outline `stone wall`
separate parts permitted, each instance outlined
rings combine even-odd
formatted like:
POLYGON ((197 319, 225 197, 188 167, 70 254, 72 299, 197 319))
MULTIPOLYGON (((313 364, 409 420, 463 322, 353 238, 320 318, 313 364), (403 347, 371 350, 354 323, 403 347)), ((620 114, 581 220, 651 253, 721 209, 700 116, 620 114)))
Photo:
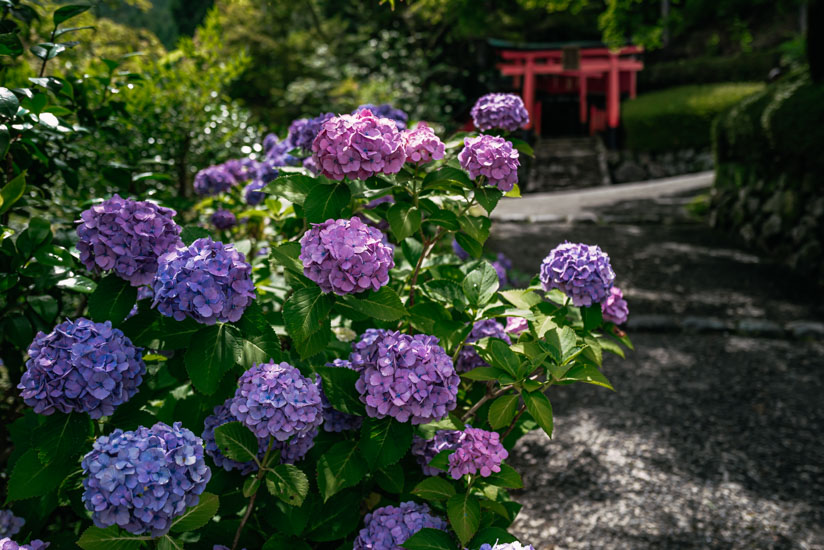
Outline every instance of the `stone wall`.
POLYGON ((705 149, 685 149, 676 151, 657 153, 632 151, 628 150, 608 151, 607 160, 611 179, 613 183, 623 183, 668 177, 697 172, 712 170, 714 165, 713 156, 709 148, 705 149))

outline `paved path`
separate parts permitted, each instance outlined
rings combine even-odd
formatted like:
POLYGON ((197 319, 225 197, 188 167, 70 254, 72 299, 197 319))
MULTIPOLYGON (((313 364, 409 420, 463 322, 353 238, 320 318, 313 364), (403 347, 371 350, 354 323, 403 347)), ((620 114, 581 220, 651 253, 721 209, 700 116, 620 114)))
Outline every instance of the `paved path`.
POLYGON ((734 241, 691 219, 683 208, 705 184, 692 176, 669 187, 684 185, 675 196, 662 191, 659 182, 614 191, 629 201, 607 203, 600 190, 540 197, 543 207, 531 196, 521 202, 522 211, 564 213, 561 203, 591 215, 557 223, 495 223, 491 247, 506 252, 522 272, 535 273, 544 255, 564 239, 600 244, 609 254, 630 306, 630 334, 637 348, 626 360, 608 357, 603 368, 618 392, 582 384, 551 390, 556 430, 553 441, 536 432, 522 439, 509 462, 524 473, 526 488, 516 497, 525 506, 513 530, 539 549, 824 549, 824 349, 824 308, 819 288, 739 247, 734 241))

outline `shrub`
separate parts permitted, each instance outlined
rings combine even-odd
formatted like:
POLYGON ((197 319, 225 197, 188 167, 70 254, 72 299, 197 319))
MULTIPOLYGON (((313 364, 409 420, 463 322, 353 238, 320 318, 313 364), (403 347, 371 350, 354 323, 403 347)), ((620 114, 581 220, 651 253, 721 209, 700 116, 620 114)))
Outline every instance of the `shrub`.
POLYGON ((624 103, 622 116, 626 137, 626 144, 627 149, 659 152, 690 148, 700 148, 709 147, 711 140, 711 127, 713 119, 720 113, 743 98, 757 92, 763 88, 763 84, 753 83, 729 83, 725 84, 685 86, 641 95, 636 99, 624 103))
POLYGON ((697 84, 765 81, 770 71, 777 63, 780 53, 768 51, 762 52, 743 53, 727 57, 702 57, 646 64, 645 69, 638 74, 638 86, 642 91, 647 92, 680 86, 697 84))

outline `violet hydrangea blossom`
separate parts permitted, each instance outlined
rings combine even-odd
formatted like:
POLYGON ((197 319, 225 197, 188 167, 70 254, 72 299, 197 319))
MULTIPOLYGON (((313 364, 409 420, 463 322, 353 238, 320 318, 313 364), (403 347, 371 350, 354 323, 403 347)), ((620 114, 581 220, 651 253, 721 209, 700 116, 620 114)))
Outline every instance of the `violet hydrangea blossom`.
POLYGON ((353 115, 343 115, 332 118, 323 123, 321 129, 312 143, 312 155, 322 174, 333 180, 342 180, 347 177, 353 180, 365 180, 376 174, 393 174, 400 171, 406 158, 401 134, 391 120, 376 117, 368 109, 353 115))
POLYGON ((464 141, 464 147, 458 156, 461 167, 468 172, 471 178, 476 179, 482 176, 486 177, 489 184, 496 187, 503 192, 511 191, 518 180, 519 154, 509 141, 497 136, 487 135, 482 135, 475 137, 467 137, 464 141))
POLYGON ((239 320, 245 309, 255 298, 254 285, 251 279, 251 268, 244 255, 231 246, 205 237, 195 241, 188 247, 182 246, 162 256, 153 288, 154 294, 153 307, 157 307, 161 314, 181 320, 188 316, 200 323, 211 325, 218 321, 222 322, 239 320))
POLYGON ((570 298, 574 306, 580 307, 600 303, 606 299, 614 283, 615 275, 611 267, 609 257, 596 245, 573 243, 567 241, 553 249, 543 261, 540 270, 540 280, 545 291, 557 288, 570 298))
POLYGON ((343 295, 362 292, 369 289, 378 290, 389 282, 389 270, 394 267, 393 251, 384 241, 384 236, 378 229, 370 227, 357 217, 349 219, 328 220, 321 224, 315 224, 301 239, 301 252, 299 257, 304 267, 304 274, 311 280, 318 284, 325 293, 332 292, 339 295, 343 295))
POLYGON ((449 463, 448 472, 454 480, 466 474, 479 474, 483 477, 488 477, 494 472, 501 472, 500 464, 508 457, 508 453, 500 441, 500 435, 496 432, 492 432, 472 427, 467 425, 460 435, 455 448, 455 452, 449 455, 449 463))
POLYGON ((404 542, 423 528, 432 528, 445 531, 447 527, 446 521, 432 514, 428 505, 409 501, 402 503, 397 507, 391 505, 378 508, 364 517, 364 525, 354 542, 353 550, 399 550, 404 542))
POLYGON ((7 537, 0 538, 0 550, 43 550, 49 547, 51 544, 38 539, 34 540, 27 544, 20 544, 7 537))
POLYGON ((254 206, 261 204, 265 200, 266 194, 262 190, 268 183, 259 179, 253 179, 244 189, 244 198, 247 204, 254 206))
POLYGON ((421 424, 442 419, 457 406, 457 393, 460 379, 455 370, 451 359, 439 344, 436 337, 423 334, 409 335, 394 331, 375 331, 366 333, 363 338, 354 344, 350 360, 354 369, 361 373, 355 385, 370 417, 379 418, 390 416, 401 422, 421 424))
POLYGON ((310 151, 313 141, 320 130, 323 123, 335 116, 333 113, 324 113, 312 118, 303 118, 293 121, 289 127, 288 138, 295 148, 301 149, 305 151, 310 151))
POLYGON ((609 294, 601 304, 603 320, 619 325, 623 324, 627 321, 628 315, 628 306, 626 301, 623 297, 623 291, 614 285, 610 290, 609 294))
POLYGON ((11 510, 0 510, 0 537, 10 537, 16 535, 21 529, 26 522, 23 518, 15 516, 11 510))
POLYGON ((49 333, 38 332, 28 350, 29 358, 26 363, 27 368, 17 386, 25 403, 33 408, 37 414, 49 415, 57 411, 64 413, 76 411, 88 413, 93 419, 111 415, 117 407, 135 395, 146 371, 141 352, 120 329, 112 328, 111 322, 98 323, 82 318, 69 320, 59 324, 49 333))
POLYGON ((527 320, 521 317, 507 317, 506 321, 505 332, 511 335, 516 336, 525 331, 529 328, 527 320))
MULTIPOLYGON (((320 385, 320 393, 322 402, 323 428, 325 432, 340 432, 358 429, 361 427, 363 418, 359 416, 346 413, 337 410, 333 408, 320 385)), ((334 359, 332 363, 327 363, 326 366, 331 367, 346 368, 354 371, 350 361, 342 359, 334 359)))
POLYGON ((304 436, 314 431, 323 421, 321 396, 317 385, 310 379, 303 376, 298 369, 284 362, 278 364, 271 361, 268 363, 256 364, 239 378, 238 387, 230 405, 230 413, 260 438, 274 437, 278 441, 285 441, 291 438, 304 436))
POLYGON ((394 122, 398 130, 402 130, 405 128, 408 121, 408 114, 402 110, 394 107, 390 104, 386 103, 381 105, 367 104, 361 105, 352 112, 353 115, 364 111, 369 111, 377 117, 388 119, 394 122))
POLYGON ((224 165, 214 165, 203 169, 198 172, 195 177, 193 186, 196 193, 200 195, 214 196, 229 190, 232 186, 238 183, 238 181, 230 170, 224 165))
POLYGON ((227 161, 222 165, 224 169, 230 173, 236 182, 244 182, 253 178, 256 172, 257 164, 258 164, 256 160, 246 157, 248 158, 236 159, 232 159, 227 161))
POLYGON ((435 476, 443 472, 436 468, 430 467, 429 464, 440 452, 447 450, 454 450, 457 446, 461 433, 459 430, 438 430, 434 435, 432 439, 425 439, 419 436, 415 435, 412 442, 411 451, 420 465, 423 473, 428 476, 435 476))
POLYGON ((134 286, 150 284, 157 270, 159 256, 180 244, 181 227, 174 222, 175 211, 147 201, 137 201, 122 198, 116 194, 111 198, 82 211, 77 229, 79 240, 77 244, 81 262, 92 272, 111 271, 134 286))
POLYGON ((512 261, 502 253, 497 253, 497 259, 491 263, 491 264, 499 278, 499 285, 503 287, 509 284, 508 271, 512 269, 512 261))
POLYGON ((235 226, 237 223, 237 217, 230 211, 222 208, 215 211, 212 215, 210 219, 213 226, 220 230, 228 229, 235 226))
POLYGON ((515 541, 510 543, 504 543, 498 542, 493 545, 486 543, 480 546, 479 550, 536 550, 532 545, 524 545, 519 542, 515 541))
POLYGON ((98 437, 89 453, 82 460, 84 494, 82 498, 86 508, 91 511, 94 524, 102 529, 115 524, 133 534, 149 533, 155 538, 168 532, 173 520, 183 514, 187 508, 196 505, 211 476, 211 472, 204 460, 203 441, 177 421, 172 426, 159 422, 150 428, 141 426, 133 431, 114 430, 110 435, 98 437))
POLYGON ((445 145, 428 125, 424 122, 419 122, 415 129, 405 130, 402 135, 406 154, 406 161, 410 163, 420 165, 435 160, 439 160, 444 158, 445 150, 445 145))
POLYGON ((457 371, 463 373, 475 368, 489 365, 478 354, 474 347, 471 344, 481 339, 489 337, 504 340, 507 344, 511 344, 511 340, 507 334, 503 325, 494 319, 479 320, 474 324, 472 330, 466 340, 466 344, 460 350, 456 366, 457 371))
POLYGON ((501 93, 492 93, 482 96, 477 100, 470 113, 476 127, 480 130, 501 129, 511 132, 523 127, 529 123, 529 115, 521 98, 515 94, 501 93))

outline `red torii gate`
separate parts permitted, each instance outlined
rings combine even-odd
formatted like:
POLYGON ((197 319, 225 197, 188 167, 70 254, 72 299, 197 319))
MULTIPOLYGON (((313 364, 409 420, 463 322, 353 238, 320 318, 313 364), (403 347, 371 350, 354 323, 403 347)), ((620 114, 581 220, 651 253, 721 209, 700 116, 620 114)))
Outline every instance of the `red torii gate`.
POLYGON ((541 49, 519 50, 502 41, 489 41, 503 50, 499 53, 504 61, 498 65, 502 75, 513 77, 515 87, 520 90, 531 121, 527 128, 533 127, 539 136, 541 131, 541 103, 535 100, 536 89, 553 94, 565 94, 578 93, 580 104, 579 116, 582 125, 588 122, 591 135, 606 128, 617 128, 620 122, 620 93, 627 93, 630 98, 635 98, 637 90, 637 72, 643 69, 643 63, 632 56, 642 53, 642 47, 631 45, 613 51, 599 44, 594 47, 578 47, 573 44, 559 44, 533 45, 541 49), (604 93, 606 97, 606 115, 594 106, 588 110, 587 96, 593 93, 604 93))

